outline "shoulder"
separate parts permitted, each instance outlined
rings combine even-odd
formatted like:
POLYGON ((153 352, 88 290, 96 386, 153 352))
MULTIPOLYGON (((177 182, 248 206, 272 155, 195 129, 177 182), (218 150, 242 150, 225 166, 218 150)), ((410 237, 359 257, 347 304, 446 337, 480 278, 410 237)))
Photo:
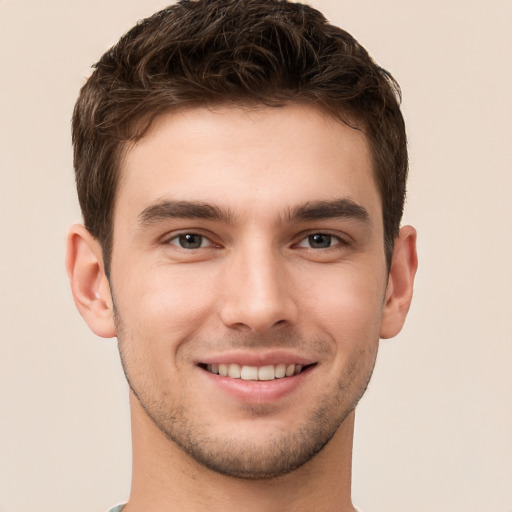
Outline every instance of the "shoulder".
POLYGON ((109 512, 121 512, 123 509, 125 505, 124 504, 120 504, 110 509, 109 512))

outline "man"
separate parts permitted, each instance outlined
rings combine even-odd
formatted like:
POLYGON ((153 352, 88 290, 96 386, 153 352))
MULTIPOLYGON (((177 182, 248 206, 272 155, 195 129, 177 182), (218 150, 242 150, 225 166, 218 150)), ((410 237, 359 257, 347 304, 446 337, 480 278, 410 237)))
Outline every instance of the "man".
POLYGON ((138 24, 103 56, 81 92, 73 117, 76 180, 85 225, 74 226, 69 233, 67 265, 76 305, 91 329, 100 336, 118 338, 121 361, 129 384, 133 443, 133 474, 131 494, 123 512, 207 511, 352 511, 350 484, 354 409, 367 387, 375 362, 379 340, 399 333, 409 308, 417 263, 414 228, 400 227, 407 174, 406 138, 396 83, 347 32, 329 25, 318 11, 304 5, 273 0, 202 0, 181 2, 138 24))

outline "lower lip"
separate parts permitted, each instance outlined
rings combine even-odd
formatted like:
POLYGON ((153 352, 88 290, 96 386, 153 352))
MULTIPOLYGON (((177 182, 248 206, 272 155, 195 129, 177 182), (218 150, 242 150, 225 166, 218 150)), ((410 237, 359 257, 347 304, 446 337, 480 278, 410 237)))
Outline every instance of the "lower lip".
POLYGON ((307 368, 297 375, 266 381, 261 381, 237 379, 217 375, 202 369, 201 370, 211 383, 223 392, 239 400, 250 403, 270 403, 281 399, 297 390, 304 382, 313 370, 313 365, 307 368))

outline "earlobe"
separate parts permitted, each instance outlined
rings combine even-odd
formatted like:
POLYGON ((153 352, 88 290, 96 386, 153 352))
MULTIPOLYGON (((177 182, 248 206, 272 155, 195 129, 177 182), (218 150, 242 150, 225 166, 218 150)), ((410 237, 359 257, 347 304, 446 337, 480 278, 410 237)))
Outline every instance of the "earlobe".
POLYGON ((418 264, 416 248, 416 232, 414 228, 410 226, 403 226, 395 242, 392 262, 389 275, 385 301, 381 323, 381 327, 380 338, 390 338, 395 336, 399 333, 403 326, 409 309, 412 298, 414 280, 418 264))
POLYGON ((83 225, 74 225, 69 232, 67 242, 66 267, 75 303, 80 313, 92 331, 99 336, 108 338, 116 336, 112 300, 108 280, 105 274, 101 247, 99 243, 88 231, 83 225))

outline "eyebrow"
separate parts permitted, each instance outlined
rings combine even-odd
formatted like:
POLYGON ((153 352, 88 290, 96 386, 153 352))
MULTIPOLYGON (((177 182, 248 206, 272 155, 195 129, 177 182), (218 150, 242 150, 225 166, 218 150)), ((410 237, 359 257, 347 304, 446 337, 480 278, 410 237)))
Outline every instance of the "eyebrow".
POLYGON ((311 221, 325 219, 336 218, 353 219, 371 225, 370 216, 366 208, 350 199, 346 198, 326 201, 318 201, 308 202, 293 209, 289 214, 289 222, 300 221, 311 221))
POLYGON ((232 223, 232 216, 229 211, 207 203, 191 201, 171 201, 165 200, 149 206, 142 211, 138 216, 139 221, 142 226, 147 226, 162 220, 169 219, 202 219, 226 222, 227 223, 232 223))
MULTIPOLYGON (((159 221, 169 219, 202 219, 222 222, 232 224, 234 220, 233 214, 228 210, 208 203, 192 201, 180 201, 164 200, 146 207, 138 216, 140 226, 148 226, 159 221)), ((289 222, 312 221, 316 220, 337 218, 354 219, 370 225, 371 223, 368 211, 361 205, 348 198, 307 202, 294 208, 286 214, 289 222)))

